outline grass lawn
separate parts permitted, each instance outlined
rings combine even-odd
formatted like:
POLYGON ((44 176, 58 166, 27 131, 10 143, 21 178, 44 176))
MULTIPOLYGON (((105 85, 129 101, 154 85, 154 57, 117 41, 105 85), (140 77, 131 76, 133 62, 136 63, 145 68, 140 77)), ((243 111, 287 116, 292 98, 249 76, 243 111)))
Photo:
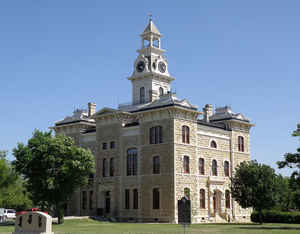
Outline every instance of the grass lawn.
MULTIPOLYGON (((182 225, 170 224, 147 224, 125 223, 118 223, 100 222, 89 219, 84 219, 82 220, 65 220, 65 224, 59 225, 53 224, 53 230, 55 234, 90 234, 94 233, 107 234, 156 234, 154 233, 163 234, 176 234, 183 233, 183 229, 182 225)), ((300 224, 265 224, 261 225, 253 224, 194 224, 187 227, 186 234, 206 233, 213 234, 230 234, 234 233, 239 234, 248 234, 273 233, 296 234, 300 234, 300 224)), ((0 226, 0 234, 11 234, 14 230, 14 226, 0 226)))

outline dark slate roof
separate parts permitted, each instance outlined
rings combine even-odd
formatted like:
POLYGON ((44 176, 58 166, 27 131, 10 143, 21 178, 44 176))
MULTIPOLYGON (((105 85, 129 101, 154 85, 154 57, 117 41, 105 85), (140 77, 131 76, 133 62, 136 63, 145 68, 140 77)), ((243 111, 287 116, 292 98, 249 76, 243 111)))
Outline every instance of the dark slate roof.
POLYGON ((76 120, 74 121, 62 123, 56 123, 55 126, 59 126, 71 124, 83 122, 86 123, 92 123, 90 121, 86 120, 76 120))
POLYGON ((164 105, 158 106, 148 107, 132 111, 130 111, 130 113, 134 113, 139 112, 150 110, 162 108, 172 106, 176 106, 181 107, 187 109, 193 110, 197 110, 197 108, 183 106, 179 104, 166 104, 168 105, 164 105))
POLYGON ((81 132, 83 134, 89 133, 96 132, 96 127, 92 127, 87 129, 86 129, 81 132))
POLYGON ((124 128, 125 126, 125 128, 128 127, 138 126, 139 124, 139 122, 133 122, 125 124, 124 128))
POLYGON ((223 123, 217 123, 207 122, 203 120, 199 120, 196 122, 200 125, 204 125, 205 126, 217 128, 225 130, 227 130, 226 125, 223 123))

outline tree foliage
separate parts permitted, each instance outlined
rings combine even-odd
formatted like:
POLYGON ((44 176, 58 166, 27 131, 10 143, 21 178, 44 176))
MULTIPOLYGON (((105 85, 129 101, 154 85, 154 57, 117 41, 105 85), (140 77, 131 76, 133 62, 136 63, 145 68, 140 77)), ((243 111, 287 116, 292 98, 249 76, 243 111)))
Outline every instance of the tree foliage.
POLYGON ((290 181, 289 177, 284 177, 281 175, 277 175, 276 178, 276 189, 277 187, 276 196, 276 203, 274 207, 273 208, 274 210, 283 211, 288 211, 293 207, 292 196, 292 190, 290 186, 290 181))
POLYGON ((18 210, 26 209, 32 206, 32 202, 29 197, 29 195, 24 186, 25 182, 22 177, 17 174, 12 166, 9 161, 6 160, 7 151, 0 151, 0 207, 11 208, 18 210))
POLYGON ((231 189, 232 197, 238 202, 241 207, 245 208, 252 207, 260 213, 261 213, 263 209, 268 209, 273 207, 276 203, 276 175, 273 169, 267 165, 261 164, 255 161, 243 162, 237 167, 234 175, 231 179, 231 189))
MULTIPOLYGON (((300 197, 299 199, 300 191, 300 147, 298 148, 297 148, 295 153, 286 153, 284 156, 284 160, 282 161, 277 162, 279 168, 284 168, 286 167, 291 168, 295 168, 295 169, 292 173, 290 179, 290 185, 293 191, 292 194, 292 200, 295 207, 295 208, 300 209, 300 197)), ((294 132, 293 130, 292 136, 296 137, 300 137, 300 123, 299 125, 298 123, 297 128, 294 132)))
POLYGON ((75 146, 72 138, 61 135, 53 136, 51 131, 47 132, 42 132, 36 129, 31 139, 30 138, 27 145, 19 143, 13 151, 13 153, 16 159, 14 163, 17 171, 24 175, 24 176, 27 181, 27 189, 31 192, 34 203, 42 207, 42 208, 52 210, 58 215, 59 223, 63 223, 63 205, 70 199, 72 195, 78 188, 87 184, 89 175, 94 172, 94 158, 91 152, 82 148, 75 146))

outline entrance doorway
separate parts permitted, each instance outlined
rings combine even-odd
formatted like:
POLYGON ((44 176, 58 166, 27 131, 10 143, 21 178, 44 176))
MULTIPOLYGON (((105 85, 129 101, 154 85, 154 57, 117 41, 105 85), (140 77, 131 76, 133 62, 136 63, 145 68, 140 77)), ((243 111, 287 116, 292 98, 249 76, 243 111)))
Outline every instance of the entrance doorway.
POLYGON ((214 191, 213 198, 213 210, 215 214, 217 209, 217 203, 216 205, 217 201, 217 195, 216 191, 214 191))
POLYGON ((214 192, 212 196, 214 197, 212 197, 213 207, 213 211, 211 211, 215 214, 220 212, 221 208, 221 202, 222 192, 218 190, 214 190, 214 192))

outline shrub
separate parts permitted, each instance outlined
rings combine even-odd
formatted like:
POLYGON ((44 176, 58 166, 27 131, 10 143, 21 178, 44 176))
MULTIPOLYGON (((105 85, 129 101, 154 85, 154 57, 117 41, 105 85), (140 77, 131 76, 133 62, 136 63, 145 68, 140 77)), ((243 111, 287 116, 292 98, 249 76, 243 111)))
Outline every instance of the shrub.
MULTIPOLYGON (((291 223, 300 224, 300 212, 284 212, 271 210, 269 211, 263 211, 262 214, 262 222, 265 223, 291 223)), ((254 211, 251 215, 251 221, 254 222, 259 222, 259 216, 258 212, 254 211)))

